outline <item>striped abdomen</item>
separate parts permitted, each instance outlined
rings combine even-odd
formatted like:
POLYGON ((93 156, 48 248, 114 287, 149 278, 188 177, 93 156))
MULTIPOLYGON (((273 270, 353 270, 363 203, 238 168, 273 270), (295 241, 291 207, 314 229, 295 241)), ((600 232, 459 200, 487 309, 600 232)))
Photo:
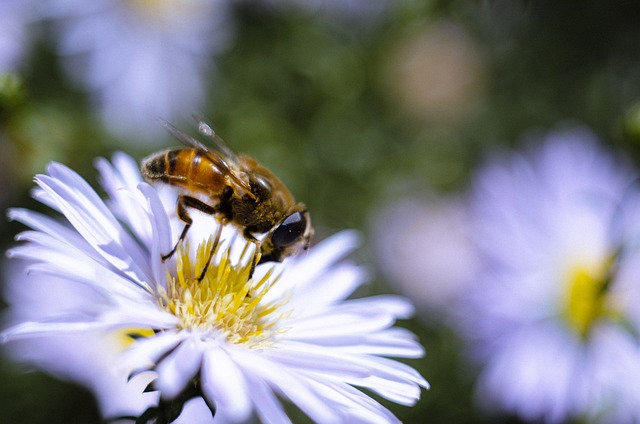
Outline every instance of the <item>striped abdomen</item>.
POLYGON ((147 181, 151 182, 158 181, 183 187, 187 189, 206 193, 212 196, 220 195, 227 185, 226 177, 215 164, 197 149, 193 148, 173 149, 157 153, 143 160, 141 167, 142 174, 147 181))

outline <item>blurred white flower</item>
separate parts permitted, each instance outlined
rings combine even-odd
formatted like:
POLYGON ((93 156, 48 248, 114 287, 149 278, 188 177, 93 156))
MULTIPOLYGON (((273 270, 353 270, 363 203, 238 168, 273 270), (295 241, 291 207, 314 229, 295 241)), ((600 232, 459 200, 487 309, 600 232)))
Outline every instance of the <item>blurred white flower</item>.
POLYGON ((35 4, 30 0, 0 0, 0 74, 6 72, 15 70, 19 68, 28 51, 30 41, 29 32, 29 25, 34 20, 35 14, 33 10, 35 4))
MULTIPOLYGON (((53 22, 55 42, 59 55, 63 57, 63 67, 72 80, 88 91, 107 128, 120 136, 140 142, 156 142, 162 139, 162 130, 152 123, 158 118, 175 121, 200 113, 204 106, 215 62, 214 57, 228 46, 233 36, 233 0, 48 0, 39 4, 39 16, 53 22)), ((320 9, 336 17, 360 17, 364 15, 380 15, 388 0, 327 1, 303 2, 296 1, 304 9, 320 9)), ((18 29, 17 20, 4 27, 0 26, 0 32, 18 29)), ((291 6, 289 0, 276 0, 278 7, 291 6)), ((12 35, 11 40, 19 38, 17 33, 12 35)), ((1 0, 13 4, 19 1, 1 0)), ((4 22, 0 13, 0 23, 4 22)))
MULTIPOLYGON (((151 372, 156 377, 151 386, 159 392, 162 402, 178 399, 205 399, 217 421, 242 423, 254 414, 263 422, 290 422, 278 398, 289 400, 316 422, 396 422, 392 413, 355 387, 360 387, 402 405, 414 405, 427 383, 413 368, 383 356, 420 358, 424 351, 411 332, 393 326, 396 319, 409 317, 414 309, 404 298, 385 296, 346 300, 367 276, 363 269, 342 258, 358 244, 353 232, 343 232, 317 245, 307 256, 258 265, 251 279, 254 244, 245 242, 231 226, 220 228, 213 217, 193 212, 196 223, 174 256, 163 263, 161 254, 170 251, 182 225, 175 216, 175 193, 159 191, 142 181, 136 162, 125 155, 116 155, 113 163, 98 161, 103 187, 111 199, 106 204, 81 177, 61 164, 51 164, 46 175, 38 175, 36 198, 64 215, 70 227, 30 210, 12 209, 10 216, 34 229, 18 236, 23 243, 9 253, 30 262, 29 272, 60 280, 72 290, 71 301, 48 285, 49 278, 39 279, 50 302, 62 295, 66 303, 53 310, 42 309, 39 318, 18 323, 3 333, 4 341, 46 336, 52 338, 99 332, 130 335, 132 339, 112 366, 119 376, 151 372), (212 248, 216 252, 206 272, 200 277, 212 248)), ((89 347, 76 346, 79 354, 93 355, 89 347)), ((22 284, 20 277, 9 284, 22 284)))
POLYGON ((387 90, 403 114, 421 124, 429 126, 447 124, 461 120, 471 115, 481 102, 486 80, 486 60, 481 49, 459 24, 444 20, 432 23, 418 31, 414 30, 393 43, 386 57, 383 79, 387 90))
POLYGON ((69 75, 90 92, 104 120, 106 128, 124 136, 135 137, 136 141, 162 139, 162 130, 152 123, 158 118, 178 120, 199 112, 204 105, 207 77, 213 63, 212 55, 220 51, 227 45, 230 34, 229 10, 230 2, 226 0, 49 0, 43 4, 43 16, 54 20, 59 54, 65 57, 64 66, 69 75))
POLYGON ((373 226, 377 262, 391 284, 401 293, 412 299, 418 310, 418 314, 431 320, 446 321, 460 294, 475 276, 477 261, 475 250, 467 233, 469 219, 466 205, 462 199, 451 197, 439 197, 432 194, 421 197, 399 199, 388 202, 388 206, 376 214, 373 226))
POLYGON ((526 156, 514 155, 497 159, 480 170, 473 189, 474 236, 482 258, 482 268, 470 290, 468 303, 462 307, 464 332, 471 338, 473 351, 483 363, 477 393, 482 405, 492 405, 517 414, 528 420, 560 423, 573 418, 585 418, 588 422, 624 423, 640 421, 640 350, 638 344, 640 331, 640 252, 637 248, 637 210, 638 189, 633 183, 635 177, 624 163, 599 147, 596 139, 588 130, 579 128, 570 131, 551 133, 526 156))

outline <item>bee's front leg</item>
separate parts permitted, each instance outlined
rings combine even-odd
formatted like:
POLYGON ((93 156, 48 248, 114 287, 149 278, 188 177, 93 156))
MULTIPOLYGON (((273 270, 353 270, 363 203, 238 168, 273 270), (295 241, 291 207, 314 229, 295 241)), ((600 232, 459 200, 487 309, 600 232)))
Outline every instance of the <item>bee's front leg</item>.
POLYGON ((186 208, 192 208, 200 211, 206 214, 213 215, 218 212, 216 208, 201 201, 191 196, 185 195, 179 195, 176 208, 179 219, 185 223, 185 225, 176 243, 170 252, 161 256, 163 262, 170 258, 176 251, 178 247, 184 240, 193 222, 186 208))
POLYGON ((252 263, 249 275, 249 280, 253 275, 255 268, 260 261, 261 255, 261 242, 257 239, 253 235, 246 227, 243 233, 245 239, 249 242, 253 243, 255 246, 255 251, 253 256, 252 263))

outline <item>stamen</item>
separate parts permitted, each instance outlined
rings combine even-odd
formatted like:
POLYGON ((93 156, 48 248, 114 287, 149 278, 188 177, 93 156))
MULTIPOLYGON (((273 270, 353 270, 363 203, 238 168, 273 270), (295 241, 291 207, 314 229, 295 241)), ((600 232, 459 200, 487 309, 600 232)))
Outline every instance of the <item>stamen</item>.
POLYGON ((240 254, 238 259, 232 258, 231 244, 223 248, 223 243, 214 235, 198 246, 192 259, 189 243, 185 242, 176 252, 176 268, 174 273, 167 272, 167 290, 158 294, 159 304, 166 310, 180 318, 180 328, 205 332, 219 332, 231 343, 242 344, 252 347, 259 347, 270 344, 276 322, 283 314, 281 310, 286 301, 275 303, 264 302, 264 297, 277 281, 279 276, 274 275, 274 267, 270 268, 262 277, 256 280, 251 276, 254 260, 255 250, 246 246, 240 254))

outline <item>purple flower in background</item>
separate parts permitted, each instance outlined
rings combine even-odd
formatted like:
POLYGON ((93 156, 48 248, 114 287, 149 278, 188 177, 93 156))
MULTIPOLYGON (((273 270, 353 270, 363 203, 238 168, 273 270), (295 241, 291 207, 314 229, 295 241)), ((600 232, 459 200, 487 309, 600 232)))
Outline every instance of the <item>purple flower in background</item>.
POLYGON ((638 187, 626 163, 599 147, 597 138, 585 128, 550 134, 525 154, 505 155, 489 162, 478 172, 472 192, 473 210, 472 227, 482 264, 461 311, 461 327, 468 338, 473 352, 482 365, 477 391, 479 403, 486 408, 497 407, 533 421, 559 422, 582 417, 591 422, 633 422, 640 419, 640 350, 638 345, 640 324, 640 253, 637 246, 638 187))
POLYGON ((132 137, 137 141, 161 139, 162 130, 149 123, 160 117, 164 119, 183 118, 203 108, 207 89, 207 76, 213 63, 212 56, 226 47, 230 36, 230 2, 222 0, 97 0, 88 2, 73 0, 50 0, 42 4, 42 16, 52 20, 56 29, 56 45, 66 71, 78 83, 89 92, 107 128, 121 135, 132 137))
MULTIPOLYGON (((38 18, 52 21, 54 31, 54 43, 67 75, 83 89, 87 91, 106 128, 120 136, 140 142, 152 143, 162 139, 162 130, 148 123, 158 118, 176 121, 200 112, 204 108, 215 66, 215 56, 227 48, 234 37, 234 2, 229 0, 96 0, 92 1, 68 0, 45 0, 36 7, 38 18)), ((387 0, 338 2, 326 0, 311 2, 278 0, 275 4, 279 8, 290 8, 298 6, 307 11, 318 11, 334 20, 338 17, 361 21, 366 20, 365 16, 380 16, 386 8, 387 0)), ((9 37, 12 46, 18 35, 9 37)), ((264 2, 256 1, 254 7, 264 2)))

